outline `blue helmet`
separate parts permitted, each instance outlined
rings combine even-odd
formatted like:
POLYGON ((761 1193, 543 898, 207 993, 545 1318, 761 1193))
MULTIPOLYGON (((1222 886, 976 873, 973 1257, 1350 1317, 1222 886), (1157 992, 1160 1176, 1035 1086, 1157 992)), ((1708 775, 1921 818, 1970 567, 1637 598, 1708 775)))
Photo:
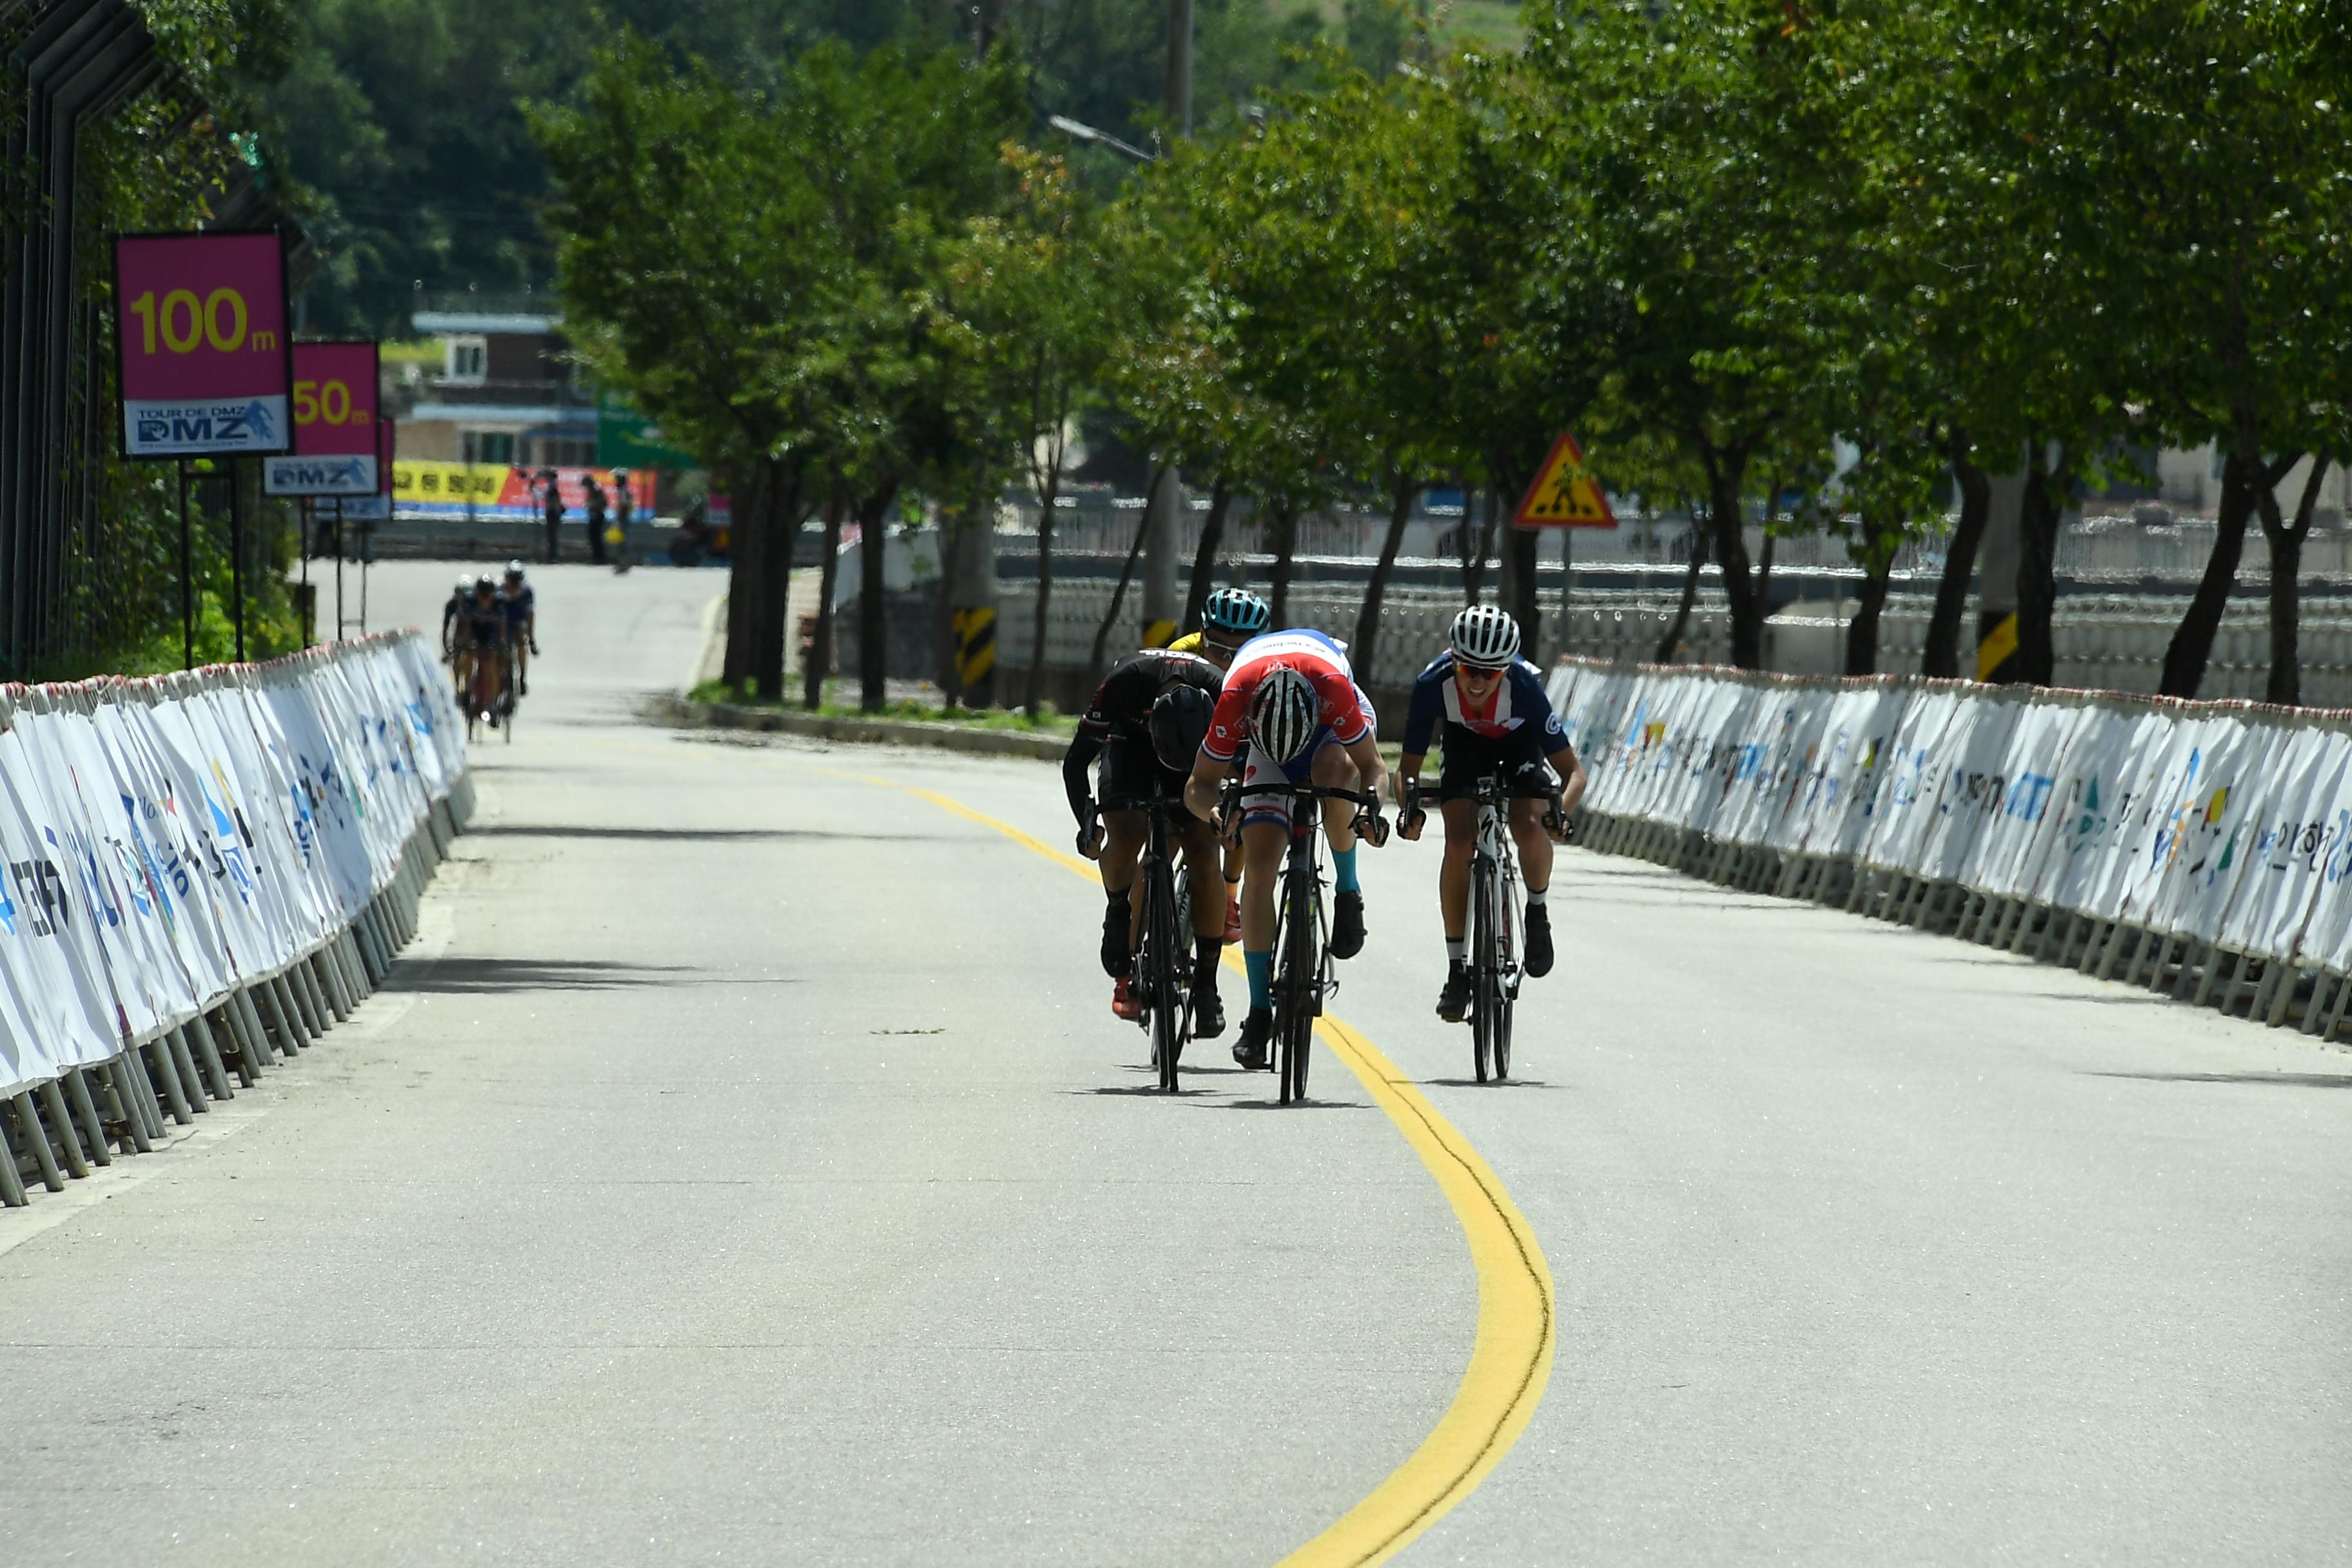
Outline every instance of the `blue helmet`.
POLYGON ((1245 590, 1227 587, 1215 590, 1207 596, 1202 608, 1202 624, 1205 628, 1252 635, 1263 632, 1270 622, 1270 607, 1265 600, 1245 590))

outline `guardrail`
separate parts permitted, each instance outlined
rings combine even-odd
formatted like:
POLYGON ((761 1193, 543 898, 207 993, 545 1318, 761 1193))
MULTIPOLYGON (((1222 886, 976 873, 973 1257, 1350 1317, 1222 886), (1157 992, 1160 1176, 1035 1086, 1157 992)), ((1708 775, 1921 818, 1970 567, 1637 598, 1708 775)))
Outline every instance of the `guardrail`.
POLYGON ((1749 890, 1800 897, 2055 963, 2335 1039, 2352 994, 2352 713, 1893 678, 1844 679, 1564 661, 1549 677, 1549 693, 1589 773, 1585 842, 1749 890))
POLYGON ((226 666, 152 679, 103 679, 71 686, 0 687, 0 1202, 26 1205, 28 1177, 56 1190, 121 1152, 145 1152, 165 1136, 164 1116, 184 1124, 243 1085, 312 1044, 376 987, 416 927, 418 896, 473 808, 461 727, 444 677, 414 630, 320 647, 266 664, 226 666))

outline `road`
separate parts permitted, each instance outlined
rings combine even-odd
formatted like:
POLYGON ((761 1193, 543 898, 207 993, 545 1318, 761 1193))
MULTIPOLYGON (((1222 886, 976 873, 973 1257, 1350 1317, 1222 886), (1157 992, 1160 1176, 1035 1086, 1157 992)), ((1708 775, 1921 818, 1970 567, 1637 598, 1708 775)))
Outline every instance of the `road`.
MULTIPOLYGON (((1094 956, 1100 895, 1055 858, 1069 825, 1049 765, 894 750, 726 743, 639 724, 632 696, 683 678, 717 574, 570 569, 541 583, 545 653, 518 738, 477 748, 480 817, 427 900, 423 935, 363 1016, 222 1110, 199 1136, 0 1218, 0 1558, 13 1564, 155 1559, 206 1563, 1273 1563, 1345 1516, 1480 1388, 1481 1273, 1437 1166, 1332 1054, 1297 1110, 1204 1047, 1181 1100, 1149 1092, 1139 1034, 1111 1018, 1094 956)), ((1397 1558, 1405 1563, 2341 1563, 2352 1559, 2352 1064, 2342 1052, 1955 942, 1573 853, 1553 895, 1566 960, 1522 1005, 1517 1083, 1467 1086, 1467 1035, 1435 1021, 1434 844, 1364 854, 1372 934, 1334 1006, 1489 1167, 1549 1268, 1558 1342, 1542 1402, 1487 1475, 1397 1558)), ((448 570, 404 563, 377 572, 374 612, 429 621, 448 570)))

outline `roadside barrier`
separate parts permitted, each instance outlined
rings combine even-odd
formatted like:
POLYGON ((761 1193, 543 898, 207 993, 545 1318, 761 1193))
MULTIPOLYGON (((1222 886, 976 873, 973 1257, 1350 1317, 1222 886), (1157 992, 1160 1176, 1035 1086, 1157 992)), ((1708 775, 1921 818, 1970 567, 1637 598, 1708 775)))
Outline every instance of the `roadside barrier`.
POLYGON ((1801 898, 2012 952, 2332 1040, 2347 1021, 2352 977, 2352 713, 1899 678, 1808 678, 1564 660, 1548 684, 1590 778, 1581 841, 1743 889, 1801 898))
POLYGON ((314 1043, 383 982, 396 951, 414 936, 420 892, 473 809, 460 722, 445 679, 421 637, 413 631, 331 645, 265 664, 219 667, 168 677, 0 689, 0 1202, 21 1207, 33 1180, 51 1189, 163 1139, 165 1117, 183 1125, 314 1043))

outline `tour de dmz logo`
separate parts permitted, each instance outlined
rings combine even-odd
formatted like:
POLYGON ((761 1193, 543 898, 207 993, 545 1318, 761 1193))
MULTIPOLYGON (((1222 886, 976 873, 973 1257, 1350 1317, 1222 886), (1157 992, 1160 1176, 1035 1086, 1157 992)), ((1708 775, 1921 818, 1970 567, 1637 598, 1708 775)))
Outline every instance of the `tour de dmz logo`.
POLYGON ((140 446, 205 444, 275 448, 282 444, 276 427, 277 413, 266 401, 256 399, 242 405, 218 403, 145 404, 133 413, 135 439, 140 446))

